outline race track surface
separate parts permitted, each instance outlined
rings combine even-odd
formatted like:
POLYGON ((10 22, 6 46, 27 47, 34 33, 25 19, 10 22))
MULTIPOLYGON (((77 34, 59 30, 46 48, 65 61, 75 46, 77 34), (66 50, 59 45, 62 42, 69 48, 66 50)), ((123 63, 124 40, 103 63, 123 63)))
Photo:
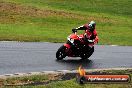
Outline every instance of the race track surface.
POLYGON ((132 67, 132 46, 116 46, 100 45, 96 45, 94 54, 89 58, 91 60, 89 61, 82 61, 78 60, 81 58, 76 58, 66 57, 65 60, 57 62, 56 59, 55 55, 57 50, 62 44, 63 43, 53 43, 35 42, 0 42, 0 75, 3 74, 21 73, 28 72, 48 71, 63 70, 75 70, 79 67, 77 66, 84 65, 82 66, 86 69, 105 68, 121 68, 128 67, 126 68, 132 67))

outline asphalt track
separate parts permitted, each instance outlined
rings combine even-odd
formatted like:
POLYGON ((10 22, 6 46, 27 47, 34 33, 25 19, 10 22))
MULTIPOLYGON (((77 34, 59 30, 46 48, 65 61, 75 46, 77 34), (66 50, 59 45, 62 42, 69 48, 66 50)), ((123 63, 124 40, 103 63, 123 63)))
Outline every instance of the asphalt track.
POLYGON ((100 45, 96 45, 94 54, 89 58, 91 60, 89 61, 82 61, 78 60, 81 58, 75 58, 67 57, 62 61, 57 62, 55 56, 55 54, 57 50, 62 44, 63 43, 53 43, 35 42, 0 42, 0 75, 3 74, 24 73, 27 72, 50 71, 63 70, 73 70, 79 68, 77 67, 81 65, 86 69, 107 68, 131 68, 132 66, 132 46, 116 46, 100 45))

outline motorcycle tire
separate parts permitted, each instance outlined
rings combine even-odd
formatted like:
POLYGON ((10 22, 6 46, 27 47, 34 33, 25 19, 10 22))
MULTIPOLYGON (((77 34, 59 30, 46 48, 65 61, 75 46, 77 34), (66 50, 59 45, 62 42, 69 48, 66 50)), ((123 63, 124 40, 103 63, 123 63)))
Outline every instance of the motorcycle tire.
POLYGON ((60 47, 56 53, 56 56, 57 60, 61 60, 66 57, 66 53, 65 52, 66 47, 64 45, 60 47))
POLYGON ((81 57, 82 60, 86 60, 87 59, 92 55, 94 51, 94 47, 92 47, 89 51, 87 55, 81 57))

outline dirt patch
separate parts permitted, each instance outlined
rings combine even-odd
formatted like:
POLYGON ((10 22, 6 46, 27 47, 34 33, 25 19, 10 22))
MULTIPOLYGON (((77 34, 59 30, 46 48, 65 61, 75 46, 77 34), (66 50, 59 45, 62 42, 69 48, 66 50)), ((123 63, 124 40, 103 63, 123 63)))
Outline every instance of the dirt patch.
POLYGON ((82 17, 77 14, 69 13, 62 11, 55 11, 51 10, 39 9, 35 7, 28 6, 24 6, 19 4, 7 2, 0 2, 0 13, 7 13, 3 15, 7 15, 5 16, 13 14, 11 15, 23 15, 35 17, 40 17, 55 16, 61 16, 65 17, 78 18, 84 18, 82 17))
POLYGON ((82 15, 69 12, 61 11, 49 10, 45 9, 41 9, 34 7, 30 6, 26 6, 19 4, 8 2, 0 2, 0 23, 7 23, 22 22, 26 22, 28 21, 26 17, 36 17, 40 18, 51 17, 55 16, 56 17, 60 17, 69 18, 83 20, 87 21, 88 20, 94 20, 104 22, 113 22, 113 20, 111 20, 108 18, 98 17, 90 16, 86 17, 88 16, 84 16, 82 15))

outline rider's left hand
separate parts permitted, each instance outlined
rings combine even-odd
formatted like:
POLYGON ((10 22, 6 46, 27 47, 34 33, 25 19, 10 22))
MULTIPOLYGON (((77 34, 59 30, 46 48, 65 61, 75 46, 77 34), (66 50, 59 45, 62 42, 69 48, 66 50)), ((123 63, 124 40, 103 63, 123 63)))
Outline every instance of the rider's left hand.
POLYGON ((90 40, 88 39, 89 44, 90 43, 93 43, 94 41, 95 40, 90 40))
POLYGON ((73 34, 74 33, 78 31, 76 29, 72 29, 73 34))

